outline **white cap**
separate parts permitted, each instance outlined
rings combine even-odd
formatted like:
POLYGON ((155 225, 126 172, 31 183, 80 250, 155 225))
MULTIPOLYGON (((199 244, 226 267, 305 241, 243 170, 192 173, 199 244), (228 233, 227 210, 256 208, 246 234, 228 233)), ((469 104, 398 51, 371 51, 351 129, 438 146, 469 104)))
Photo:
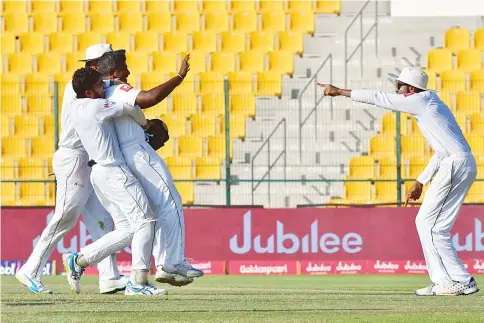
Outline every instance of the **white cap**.
POLYGON ((89 46, 86 50, 86 58, 78 61, 86 62, 94 60, 99 59, 104 53, 113 51, 111 44, 97 44, 89 46))
POLYGON ((392 78, 400 82, 410 85, 423 90, 430 91, 434 90, 427 89, 428 79, 428 75, 424 71, 420 69, 408 68, 403 68, 399 76, 391 73, 387 74, 392 78))

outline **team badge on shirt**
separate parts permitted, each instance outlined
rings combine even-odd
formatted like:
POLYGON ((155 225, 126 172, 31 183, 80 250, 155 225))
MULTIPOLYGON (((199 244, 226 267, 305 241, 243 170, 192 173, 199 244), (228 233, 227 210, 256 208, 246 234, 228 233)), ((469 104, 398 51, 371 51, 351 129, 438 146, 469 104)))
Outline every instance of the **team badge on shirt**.
POLYGON ((116 102, 109 100, 105 100, 104 107, 104 108, 108 109, 106 108, 110 108, 116 105, 116 102))

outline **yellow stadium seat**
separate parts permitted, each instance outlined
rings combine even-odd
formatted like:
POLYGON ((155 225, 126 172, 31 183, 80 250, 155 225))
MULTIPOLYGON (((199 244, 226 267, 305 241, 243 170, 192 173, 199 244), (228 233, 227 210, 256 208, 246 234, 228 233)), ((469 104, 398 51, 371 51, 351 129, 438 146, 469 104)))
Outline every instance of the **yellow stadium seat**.
POLYGON ((86 16, 84 13, 68 12, 60 15, 62 28, 60 29, 64 32, 75 34, 82 33, 86 31, 86 16))
POLYGON ((252 32, 257 30, 257 13, 254 11, 240 11, 235 13, 234 13, 232 17, 233 21, 233 30, 237 32, 248 33, 252 32))
MULTIPOLYGON (((187 93, 191 94, 195 93, 195 82, 193 73, 188 73, 185 78, 183 82, 176 88, 175 93, 176 94, 183 94, 187 93)), ((172 72, 174 73, 169 73, 169 78, 178 77, 176 72, 172 72)))
POLYGON ((190 120, 191 130, 191 135, 195 135, 201 137, 206 137, 211 136, 216 134, 216 124, 215 119, 212 115, 202 114, 196 114, 191 116, 190 120))
POLYGON ((202 9, 204 13, 209 12, 222 12, 227 11, 227 1, 213 0, 203 0, 202 3, 202 9))
POLYGON ((211 180, 221 180, 221 169, 220 160, 215 158, 207 157, 200 157, 195 160, 195 178, 199 180, 204 180, 202 179, 211 180))
POLYGON ((19 36, 20 47, 20 51, 24 53, 29 53, 33 55, 40 53, 44 51, 44 35, 39 33, 24 33, 19 36))
POLYGON ((47 173, 47 165, 43 160, 39 159, 25 158, 21 158, 18 162, 18 169, 19 179, 28 180, 33 180, 46 179, 48 174, 47 173))
POLYGON ((464 71, 454 70, 449 70, 441 73, 441 91, 447 91, 451 93, 455 93, 461 91, 465 91, 466 87, 466 80, 464 71))
POLYGON ((301 10, 312 12, 313 11, 312 2, 313 1, 305 0, 289 0, 288 3, 288 11, 301 10))
POLYGON ((27 113, 31 115, 45 115, 52 114, 53 110, 52 105, 53 107, 52 97, 45 94, 43 95, 31 95, 27 96, 26 101, 27 101, 26 108, 27 113))
POLYGON ((170 32, 163 34, 163 50, 175 53, 187 52, 188 51, 187 40, 187 36, 186 34, 181 32, 176 31, 174 32, 170 32))
POLYGON ((229 28, 229 20, 227 12, 213 11, 208 12, 204 13, 204 30, 207 31, 217 33, 221 33, 227 31, 229 28))
POLYGON ((408 117, 410 121, 410 126, 409 128, 407 123, 407 134, 413 135, 422 136, 422 134, 418 125, 416 119, 409 115, 408 116, 408 117))
POLYGON ((19 12, 27 12, 27 5, 25 0, 15 0, 7 1, 9 0, 5 1, 2 1, 2 13, 19 12))
POLYGON ((376 182, 375 185, 375 195, 376 199, 384 203, 397 202, 398 200, 397 182, 376 182))
POLYGON ((16 205, 17 201, 16 184, 17 183, 9 182, 2 182, 1 185, 1 200, 2 206, 11 206, 16 205))
POLYGON ((396 145, 394 136, 386 136, 379 135, 373 136, 370 140, 369 155, 376 158, 380 157, 393 156, 395 155, 396 145))
POLYGON ((475 156, 477 167, 477 179, 484 179, 484 155, 477 155, 475 156))
POLYGON ((32 57, 30 54, 26 53, 13 53, 9 55, 8 56, 8 72, 20 74, 32 73, 32 57))
POLYGON ((50 114, 48 115, 44 115, 40 120, 41 128, 40 126, 41 135, 43 136, 47 135, 48 136, 54 136, 55 128, 54 114, 50 114))
POLYGON ((350 160, 349 165, 349 171, 348 178, 353 179, 371 179, 375 178, 375 161, 372 157, 366 156, 358 156, 360 157, 355 157, 350 160))
POLYGON ((142 6, 142 1, 138 0, 134 0, 136 1, 116 1, 116 8, 117 12, 141 12, 142 6))
POLYGON ((456 112, 461 113, 465 113, 469 115, 473 113, 477 113, 481 112, 481 96, 479 92, 466 91, 462 91, 457 93, 456 98, 456 112))
POLYGON ((45 205, 48 198, 48 195, 46 183, 20 183, 19 185, 20 197, 19 204, 23 206, 32 206, 45 205))
MULTIPOLYGON (((220 160, 225 160, 226 158, 226 140, 225 134, 221 134, 221 135, 214 136, 210 136, 207 141, 207 155, 212 158, 214 158, 220 160)), ((230 159, 234 158, 233 157, 233 145, 230 144, 230 159)))
POLYGON ((458 28, 452 28, 448 30, 445 34, 445 39, 444 41, 445 45, 444 47, 450 50, 455 53, 457 53, 462 50, 469 48, 470 36, 469 31, 465 30, 467 29, 456 27, 458 28))
POLYGON ((172 139, 168 140, 170 141, 165 142, 164 146, 157 150, 157 153, 160 157, 165 158, 171 157, 174 156, 174 140, 172 139))
POLYGON ((192 161, 190 158, 177 156, 179 157, 172 157, 166 158, 166 163, 172 176, 176 180, 188 180, 193 179, 192 168, 192 161))
POLYGON ((281 76, 279 73, 269 72, 258 72, 257 75, 257 95, 264 96, 282 96, 282 85, 281 76))
POLYGON ((171 23, 171 16, 169 12, 170 11, 164 12, 156 12, 148 11, 147 16, 147 30, 159 33, 166 33, 171 31, 172 30, 171 23))
POLYGON ((206 72, 198 74, 199 82, 199 92, 203 94, 206 93, 224 93, 224 79, 222 74, 217 72, 206 72))
POLYGON ((17 115, 22 113, 22 105, 20 91, 20 79, 19 75, 11 73, 13 74, 1 74, 1 111, 2 115, 17 115))
POLYGON ((469 72, 478 71, 482 69, 482 59, 480 50, 476 49, 467 49, 459 51, 457 58, 457 68, 465 72, 469 72))
POLYGON ((190 74, 195 74, 202 73, 207 71, 207 55, 203 52, 199 52, 195 51, 190 53, 190 74))
POLYGON ((143 31, 143 18, 142 14, 138 11, 139 12, 123 12, 118 14, 118 31, 132 34, 134 33, 143 31))
POLYGON ((50 33, 57 32, 57 16, 56 12, 39 12, 41 13, 36 13, 32 15, 33 21, 33 31, 36 32, 44 34, 48 34, 50 33))
POLYGON ((236 114, 251 118, 255 118, 256 112, 255 96, 250 92, 243 94, 237 94, 231 95, 230 100, 230 112, 236 114))
POLYGON ((236 94, 253 94, 253 84, 252 75, 247 72, 231 72, 228 77, 229 81, 229 92, 231 95, 236 94))
POLYGON ((130 53, 126 53, 126 62, 130 71, 137 74, 140 73, 147 72, 148 70, 148 55, 147 53, 131 52, 130 53))
POLYGON ((61 0, 60 0, 60 12, 63 13, 71 12, 78 13, 83 13, 84 11, 84 1, 61 0))
POLYGON ((62 62, 60 54, 56 53, 48 52, 44 53, 42 53, 38 55, 37 56, 37 72, 41 73, 52 74, 58 73, 62 71, 62 62))
POLYGON ((28 16, 25 11, 21 11, 15 12, 6 13, 3 17, 4 28, 4 32, 10 33, 16 36, 29 31, 29 21, 28 16))
POLYGON ((56 10, 56 1, 52 1, 48 0, 49 1, 43 0, 35 0, 31 1, 31 11, 35 13, 40 12, 55 12, 56 10))
POLYGON ((428 70, 424 70, 424 71, 428 76, 428 81, 427 88, 434 90, 437 90, 436 74, 434 71, 428 70))
POLYGON ((440 98, 451 110, 453 109, 453 105, 451 95, 451 93, 443 91, 442 91, 438 93, 438 94, 440 98))
POLYGON ((299 55, 303 53, 303 36, 301 33, 289 31, 290 32, 280 32, 279 35, 278 50, 281 51, 285 51, 290 52, 295 54, 299 54, 299 55))
POLYGON ((108 32, 106 39, 106 43, 111 44, 113 48, 118 49, 128 49, 129 51, 130 45, 130 34, 125 32, 110 32, 109 34, 108 32))
POLYGON ((114 30, 114 17, 112 14, 108 13, 100 12, 96 12, 98 13, 91 13, 88 15, 90 28, 89 30, 94 32, 101 33, 106 33, 113 32, 114 30))
MULTIPOLYGON (((164 100, 158 104, 150 108, 146 109, 143 110, 143 111, 148 119, 160 119, 164 114, 165 116, 168 112, 168 102, 166 98, 165 100, 164 100)), ((141 77, 141 84, 142 84, 141 88, 148 89, 150 89, 155 86, 152 86, 144 87, 143 84, 143 73, 141 77)), ((155 85, 161 84, 161 82, 157 84, 155 85)))
POLYGON ((40 133, 40 125, 39 120, 37 117, 29 115, 19 115, 14 117, 14 134, 19 137, 23 137, 25 138, 38 136, 40 133))
POLYGON ((256 11, 255 0, 231 0, 230 3, 230 8, 232 13, 234 13, 240 11, 248 11, 246 10, 255 11, 255 9, 256 11))
POLYGON ((482 52, 484 52, 484 28, 479 28, 481 29, 477 29, 474 33, 474 48, 478 49, 482 52))
POLYGON ((315 26, 314 15, 312 11, 302 11, 296 10, 298 11, 293 11, 289 14, 290 18, 290 31, 308 34, 313 34, 315 30, 315 26))
POLYGON ((476 113, 471 116, 471 131, 473 134, 477 134, 484 135, 484 114, 480 113, 476 113))
POLYGON ((428 52, 427 59, 427 69, 439 74, 443 72, 448 70, 452 70, 453 66, 452 59, 452 52, 448 49, 440 48, 442 49, 435 49, 428 52))
POLYGON ((249 51, 240 53, 239 58, 239 72, 245 72, 255 74, 259 72, 264 70, 264 53, 257 51, 249 51))
POLYGON ((72 34, 68 33, 54 33, 49 35, 49 51, 52 52, 60 54, 65 54, 69 53, 73 51, 73 38, 72 34))
POLYGON ((201 157, 203 149, 202 140, 199 136, 189 135, 187 136, 182 136, 178 138, 178 155, 184 157, 192 158, 201 157))
POLYGON ((225 32, 221 34, 221 50, 225 52, 237 53, 246 51, 245 50, 245 35, 244 33, 236 32, 228 31, 230 32, 225 32))
POLYGON ((371 183, 369 182, 346 182, 345 185, 345 198, 349 200, 370 200, 372 197, 372 190, 371 183))
POLYGON ((35 137, 31 139, 31 143, 32 157, 42 158, 46 158, 51 157, 55 150, 54 146, 54 142, 53 138, 44 136, 38 136, 40 137, 35 137))
POLYGON ((2 156, 7 156, 11 158, 19 157, 23 157, 27 155, 27 147, 25 139, 21 137, 3 137, 1 141, 2 141, 2 156))
POLYGON ((186 116, 182 113, 177 112, 173 113, 167 114, 162 117, 162 119, 166 124, 169 130, 169 134, 171 138, 177 138, 181 136, 183 136, 187 134, 187 123, 186 116))
POLYGON ((341 12, 341 0, 331 1, 333 0, 316 0, 316 5, 314 11, 315 13, 326 14, 335 14, 339 15, 341 12))
POLYGON ((77 40, 77 46, 76 48, 78 53, 84 55, 87 48, 93 44, 99 43, 103 42, 101 40, 101 34, 96 32, 86 32, 79 34, 76 36, 77 40))
MULTIPOLYGON (((385 135, 394 136, 396 135, 396 113, 387 113, 383 116, 382 120, 382 124, 381 133, 385 135)), ((408 134, 409 132, 407 128, 408 122, 408 115, 402 113, 400 116, 400 133, 403 134, 408 134)))
MULTIPOLYGON (((413 156, 409 158, 409 163, 408 178, 411 179, 416 179, 423 171, 427 165, 430 161, 431 157, 429 156, 413 156)), ((402 176, 407 174, 404 174, 402 171, 402 176)))
POLYGON ((276 10, 272 11, 267 11, 262 13, 262 25, 261 30, 263 31, 272 32, 276 32, 285 31, 286 29, 286 19, 285 12, 283 11, 279 11, 276 10))
MULTIPOLYGON (((231 114, 229 118, 229 126, 230 138, 233 139, 233 138, 244 139, 246 136, 246 122, 244 115, 231 114)), ((224 133, 225 129, 225 119, 223 118, 221 119, 222 129, 222 133, 224 133)))
POLYGON ((4 180, 9 180, 17 178, 16 173, 16 166, 17 162, 13 159, 9 158, 2 158, 0 159, 1 179, 4 180))
POLYGON ((174 0, 173 3, 174 7, 174 11, 178 13, 178 12, 182 12, 191 11, 198 12, 199 8, 198 7, 198 1, 182 0, 174 0))
POLYGON ((135 34, 135 39, 134 41, 135 45, 134 50, 137 52, 142 52, 151 53, 153 52, 158 53, 159 49, 159 40, 158 35, 156 32, 150 31, 146 31, 144 32, 139 32, 135 34))
POLYGON ((199 11, 180 11, 175 14, 176 26, 176 30, 180 32, 185 32, 183 33, 191 34, 195 32, 200 30, 200 16, 198 12, 199 11))
POLYGON ((481 93, 484 93, 484 70, 480 70, 482 71, 476 71, 471 73, 470 76, 470 89, 473 91, 477 91, 481 93))
POLYGON ((152 56, 153 62, 153 71, 166 74, 172 72, 178 72, 176 68, 177 62, 177 56, 175 53, 167 52, 159 51, 161 52, 154 52, 152 56))
POLYGON ((145 3, 145 8, 147 13, 151 12, 156 13, 163 13, 170 12, 170 2, 168 1, 150 0, 146 0, 145 3))
POLYGON ((285 10, 284 3, 286 1, 276 0, 259 0, 259 10, 260 12, 269 11, 280 11, 285 10))
POLYGON ((223 93, 216 94, 212 93, 208 93, 201 96, 201 110, 204 115, 211 115, 212 117, 216 116, 220 116, 225 114, 225 97, 223 93))
MULTIPOLYGON (((273 33, 269 32, 268 32, 255 31, 250 33, 250 50, 254 52, 257 51, 264 53, 270 52, 274 50, 274 37, 273 33)), ((241 55, 243 54, 245 53, 241 53, 241 55)), ((262 70, 257 70, 260 71, 262 70)))
POLYGON ((2 33, 1 38, 1 54, 3 55, 7 55, 11 53, 14 53, 16 49, 15 46, 15 36, 12 34, 6 33, 2 33))
POLYGON ((71 73, 71 80, 72 78, 72 73, 83 66, 83 62, 79 62, 80 59, 84 59, 85 57, 85 52, 75 52, 73 53, 68 53, 66 56, 66 71, 71 73))
POLYGON ((10 122, 10 119, 7 114, 4 114, 2 110, 1 123, 1 136, 4 137, 9 136, 12 134, 10 122))
POLYGON ((192 37, 193 46, 193 50, 196 51, 208 53, 217 51, 217 43, 216 34, 212 32, 205 31, 201 31, 199 32, 195 32, 192 37))
POLYGON ((471 151, 475 154, 479 155, 483 155, 484 153, 484 137, 478 134, 471 134, 473 135, 469 135, 465 136, 466 139, 468 143, 471 148, 471 151))
POLYGON ((464 134, 469 132, 470 127, 467 125, 470 125, 470 116, 464 112, 462 113, 457 113, 455 114, 455 118, 457 122, 458 125, 464 134))
POLYGON ((294 71, 294 58, 292 53, 288 52, 279 51, 277 52, 271 52, 268 54, 269 58, 269 71, 277 73, 282 74, 292 75, 294 71))
POLYGON ((475 181, 470 188, 468 194, 467 194, 464 202, 467 203, 483 203, 484 201, 484 181, 475 181))
MULTIPOLYGON (((397 165, 396 158, 394 157, 383 157, 379 159, 378 160, 378 178, 385 179, 396 179, 397 177, 397 165)), ((402 170, 401 174, 403 178, 404 175, 403 172, 403 168, 402 166, 402 170)))
POLYGON ((92 0, 88 0, 88 10, 91 14, 91 12, 102 13, 106 13, 110 14, 112 13, 114 8, 113 7, 114 1, 106 1, 92 0))
POLYGON ((401 150, 402 156, 408 157, 415 156, 419 156, 424 155, 425 151, 425 142, 423 137, 419 136, 408 135, 406 136, 401 136, 401 150))
POLYGON ((198 101, 196 95, 192 93, 185 93, 181 94, 175 93, 172 97, 172 106, 173 112, 188 118, 192 115, 197 113, 198 107, 198 101))
POLYGON ((211 71, 215 72, 219 72, 223 74, 225 74, 236 71, 235 70, 235 56, 231 53, 218 52, 211 54, 211 71))
POLYGON ((47 74, 37 73, 33 73, 25 75, 25 91, 27 95, 37 95, 48 94, 51 92, 49 76, 47 74))
POLYGON ((182 199, 182 204, 185 205, 190 205, 194 204, 194 183, 192 182, 175 182, 175 185, 182 199))

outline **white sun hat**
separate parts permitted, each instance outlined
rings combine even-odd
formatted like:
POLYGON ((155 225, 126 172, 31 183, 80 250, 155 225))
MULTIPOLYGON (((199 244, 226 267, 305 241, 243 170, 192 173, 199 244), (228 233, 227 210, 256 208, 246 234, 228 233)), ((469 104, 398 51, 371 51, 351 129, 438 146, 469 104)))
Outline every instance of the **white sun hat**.
POLYGON ((113 51, 112 46, 111 44, 97 44, 89 46, 86 50, 86 58, 84 59, 79 60, 79 61, 84 62, 86 62, 94 60, 99 59, 104 53, 113 51))
POLYGON ((427 88, 428 80, 428 75, 424 71, 420 69, 410 68, 403 68, 399 76, 388 72, 389 77, 398 81, 415 87, 427 91, 434 91, 427 88))

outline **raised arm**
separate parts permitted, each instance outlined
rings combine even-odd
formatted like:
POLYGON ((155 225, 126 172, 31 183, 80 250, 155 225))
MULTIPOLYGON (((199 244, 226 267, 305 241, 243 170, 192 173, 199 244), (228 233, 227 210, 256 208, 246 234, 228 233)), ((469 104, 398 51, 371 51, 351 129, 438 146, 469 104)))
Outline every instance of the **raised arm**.
POLYGON ((178 75, 174 77, 166 82, 155 87, 150 90, 145 91, 141 91, 136 98, 136 104, 142 109, 149 108, 159 103, 169 95, 170 95, 177 86, 181 84, 190 69, 189 61, 190 55, 188 53, 182 62, 178 75))

